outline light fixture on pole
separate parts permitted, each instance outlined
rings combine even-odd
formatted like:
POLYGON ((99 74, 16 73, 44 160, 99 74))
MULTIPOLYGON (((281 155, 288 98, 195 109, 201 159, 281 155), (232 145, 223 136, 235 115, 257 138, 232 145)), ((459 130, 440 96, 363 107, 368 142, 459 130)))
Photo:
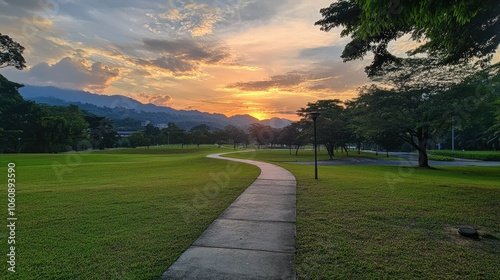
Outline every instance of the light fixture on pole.
POLYGON ((314 125, 314 148, 315 166, 315 179, 318 179, 318 175, 317 156, 317 128, 316 121, 320 114, 319 112, 311 112, 309 115, 312 117, 314 125))

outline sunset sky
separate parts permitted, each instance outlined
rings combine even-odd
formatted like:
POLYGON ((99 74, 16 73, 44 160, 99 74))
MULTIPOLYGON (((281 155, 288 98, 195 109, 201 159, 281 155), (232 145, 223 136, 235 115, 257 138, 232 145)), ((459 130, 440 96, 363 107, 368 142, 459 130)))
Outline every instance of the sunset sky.
MULTIPOLYGON (((313 23, 320 18, 319 10, 329 5, 333 0, 298 1, 294 0, 164 0, 160 1, 112 0, 0 0, 0 33, 8 35, 26 47, 25 56, 28 68, 22 71, 4 68, 0 73, 17 82, 34 85, 52 85, 63 88, 79 89, 107 95, 119 94, 128 96, 143 102, 183 109, 222 113, 227 115, 248 114, 261 119, 274 116, 296 119, 295 110, 319 99, 334 98, 345 100, 356 96, 356 88, 369 83, 362 69, 370 63, 370 59, 345 63, 341 61, 340 54, 348 38, 340 38, 338 29, 325 34, 313 23)), ((411 42, 403 40, 392 47, 397 52, 402 52, 411 42)))

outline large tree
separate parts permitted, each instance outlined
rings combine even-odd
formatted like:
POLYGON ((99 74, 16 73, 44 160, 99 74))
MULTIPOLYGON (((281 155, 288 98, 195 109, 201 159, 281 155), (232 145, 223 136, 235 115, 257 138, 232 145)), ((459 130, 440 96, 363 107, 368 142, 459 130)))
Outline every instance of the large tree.
POLYGON ((25 68, 25 60, 22 54, 25 48, 21 45, 13 40, 8 36, 0 33, 0 68, 9 67, 7 66, 12 66, 20 70, 25 68))
POLYGON ((148 140, 148 143, 152 145, 157 145, 158 143, 159 145, 161 132, 160 128, 154 126, 154 125, 150 123, 146 125, 144 129, 144 138, 145 136, 148 140))
POLYGON ((128 140, 131 147, 134 148, 141 146, 149 146, 149 142, 147 138, 144 136, 144 132, 142 131, 135 131, 129 136, 128 140))
POLYGON ((202 144, 206 144, 210 143, 211 140, 212 142, 212 134, 210 128, 207 124, 201 124, 191 128, 190 132, 192 136, 192 140, 194 144, 198 147, 202 144))
POLYGON ((179 127, 176 123, 170 122, 167 124, 167 128, 162 129, 160 135, 163 140, 162 142, 169 144, 182 144, 182 148, 185 144, 189 143, 189 139, 188 134, 185 130, 179 127))
POLYGON ((76 105, 71 105, 68 107, 42 105, 38 105, 41 112, 39 125, 31 128, 36 131, 36 140, 38 144, 38 148, 45 152, 56 153, 70 150, 71 148, 76 149, 80 141, 87 140, 87 129, 89 125, 85 118, 84 114, 76 105))
POLYGON ((455 1, 435 0, 404 1, 400 0, 340 0, 321 10, 323 18, 314 24, 321 26, 322 31, 329 31, 334 28, 342 27, 341 36, 350 36, 351 40, 345 47, 342 54, 343 61, 348 61, 365 57, 371 51, 374 55, 374 59, 371 65, 367 67, 368 73, 380 66, 400 59, 389 52, 389 43, 409 34, 414 41, 422 44, 409 51, 411 55, 424 53, 438 59, 441 63, 450 64, 466 61, 476 60, 483 65, 489 63, 500 43, 500 2, 496 0, 459 0, 455 1))
MULTIPOLYGON (((20 140, 27 122, 27 117, 32 104, 25 102, 17 90, 24 86, 10 81, 0 74, 0 152, 9 151, 20 151, 20 140), (17 142, 17 146, 12 142, 17 142)), ((25 67, 25 61, 22 55, 25 47, 14 41, 8 36, 0 33, 0 68, 12 66, 20 70, 25 67)))
POLYGON ((364 87, 359 96, 350 105, 357 113, 354 121, 358 126, 356 131, 375 141, 380 141, 380 136, 385 141, 389 138, 399 139, 408 143, 419 152, 419 167, 429 167, 427 151, 428 142, 432 139, 439 139, 448 134, 451 129, 452 123, 457 129, 470 127, 472 132, 470 137, 476 144, 494 148, 498 143, 498 138, 495 138, 495 131, 489 131, 488 126, 493 127, 494 119, 494 105, 500 98, 500 90, 498 82, 500 65, 495 65, 468 78, 464 81, 447 89, 431 91, 425 88, 415 88, 401 90, 397 88, 381 88, 376 86, 364 87))
POLYGON ((317 141, 325 146, 329 155, 330 159, 333 159, 335 148, 339 146, 344 148, 350 138, 350 129, 348 125, 348 120, 346 112, 342 102, 336 98, 331 100, 321 100, 312 103, 308 103, 306 108, 302 108, 296 112, 302 118, 301 122, 310 124, 310 113, 315 112, 319 112, 320 116, 317 121, 317 141))
POLYGON ((4 76, 0 75, 0 153, 5 152, 17 152, 26 151, 31 152, 44 151, 43 144, 38 141, 42 138, 36 136, 41 124, 41 120, 43 116, 40 106, 31 101, 25 101, 18 91, 23 85, 7 80, 4 76))
POLYGON ((419 153, 419 167, 429 167, 427 151, 427 144, 433 135, 435 128, 443 122, 448 120, 443 120, 443 109, 433 105, 445 106, 440 100, 435 100, 436 95, 430 95, 423 91, 419 90, 400 92, 383 89, 373 86, 363 88, 359 97, 354 100, 354 107, 358 112, 357 116, 354 120, 359 124, 357 131, 378 144, 382 140, 387 141, 387 138, 398 139, 405 141, 414 147, 419 153))
POLYGON ((233 144, 233 148, 236 150, 237 146, 240 144, 248 144, 249 140, 249 135, 242 129, 236 126, 232 125, 229 125, 224 128, 224 132, 219 135, 226 138, 220 139, 218 139, 220 144, 223 140, 227 140, 228 142, 233 144))
MULTIPOLYGON (((455 131, 455 146, 460 149, 473 150, 498 150, 500 147, 500 62, 468 78, 461 83, 452 87, 446 94, 453 96, 456 101, 452 103, 448 102, 448 106, 453 108, 453 127, 455 131)), ((451 136, 446 138, 451 140, 451 136)))
POLYGON ((304 122, 294 122, 287 126, 282 129, 278 137, 278 141, 282 144, 287 145, 291 156, 292 150, 292 146, 295 146, 295 155, 297 155, 300 148, 305 144, 307 140, 309 135, 305 133, 306 129, 304 127, 304 122))
MULTIPOLYGON (((93 149, 97 149, 112 148, 117 142, 118 134, 113 127, 113 121, 105 117, 98 116, 94 115, 86 115, 84 119, 88 122, 90 131, 89 135, 91 144, 93 149)), ((83 148, 77 146, 76 149, 83 148)))
POLYGON ((251 135, 252 139, 257 143, 259 150, 261 145, 265 145, 272 144, 276 139, 277 135, 275 135, 275 131, 269 125, 265 125, 257 123, 252 123, 249 129, 250 137, 251 135))

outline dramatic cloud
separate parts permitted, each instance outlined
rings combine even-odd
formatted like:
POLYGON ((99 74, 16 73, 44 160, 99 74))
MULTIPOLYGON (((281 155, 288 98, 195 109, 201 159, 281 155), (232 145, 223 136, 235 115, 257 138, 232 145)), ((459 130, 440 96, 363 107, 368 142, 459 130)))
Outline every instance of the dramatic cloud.
POLYGON ((367 80, 359 62, 347 64, 341 62, 329 61, 319 63, 315 63, 313 67, 289 72, 284 74, 271 76, 269 79, 257 81, 238 82, 227 85, 226 89, 236 89, 242 91, 268 91, 273 90, 307 92, 339 92, 344 91, 348 88, 354 88, 366 84, 367 80))
POLYGON ((175 76, 196 76, 200 74, 200 68, 205 65, 213 65, 226 64, 231 62, 231 56, 229 50, 225 47, 220 45, 213 41, 205 40, 183 39, 171 40, 149 39, 143 39, 143 44, 146 50, 153 54, 161 56, 153 59, 138 59, 138 64, 145 66, 154 66, 169 71, 175 76))
MULTIPOLYGON (((0 24, 2 31, 27 48, 24 54, 28 68, 22 71, 14 69, 0 69, 1 74, 19 83, 80 89, 107 94, 120 94, 137 99, 144 103, 228 114, 256 114, 260 112, 284 117, 317 98, 346 98, 355 96, 355 88, 368 82, 362 68, 369 64, 370 60, 341 63, 340 54, 347 39, 339 37, 339 30, 323 33, 313 23, 322 17, 318 10, 331 4, 332 0, 299 1, 289 0, 149 0, 142 1, 127 0, 0 0, 0 24)), ((405 49, 396 43, 395 48, 405 49)))
POLYGON ((162 57, 157 59, 150 61, 152 65, 154 65, 161 68, 167 69, 173 72, 187 72, 192 71, 196 69, 196 65, 187 61, 173 57, 162 57))
POLYGON ((229 50, 225 47, 220 45, 213 41, 205 40, 182 39, 174 40, 144 39, 142 40, 146 49, 152 52, 159 52, 164 54, 168 54, 181 59, 198 61, 210 64, 214 64, 222 61, 230 57, 229 50))
POLYGON ((250 28, 257 24, 263 24, 269 22, 287 3, 291 3, 291 0, 276 0, 270 1, 249 0, 166 0, 166 11, 162 12, 154 11, 146 14, 150 20, 145 25, 152 33, 167 33, 173 29, 177 31, 177 33, 194 37, 204 36, 213 34, 223 30, 234 29, 250 28))
POLYGON ((162 18, 170 20, 173 24, 177 23, 178 27, 185 30, 195 37, 201 36, 213 33, 213 27, 222 17, 221 10, 204 3, 196 3, 192 1, 185 2, 180 6, 172 4, 174 2, 170 0, 170 9, 168 13, 159 15, 162 18))
POLYGON ((52 65, 45 63, 41 63, 31 68, 29 71, 25 72, 27 79, 35 84, 44 83, 66 88, 80 89, 84 89, 95 92, 102 92, 109 87, 111 82, 119 76, 119 69, 113 69, 100 62, 91 63, 84 60, 73 60, 72 58, 66 57, 57 63, 52 65))
POLYGON ((296 71, 280 75, 271 76, 269 80, 258 81, 240 82, 228 85, 227 88, 234 88, 245 91, 266 91, 275 88, 284 89, 288 90, 308 80, 307 79, 307 74, 296 71))
POLYGON ((173 98, 169 95, 152 95, 143 93, 138 95, 138 99, 143 103, 148 104, 148 103, 153 104, 160 106, 169 106, 173 98))

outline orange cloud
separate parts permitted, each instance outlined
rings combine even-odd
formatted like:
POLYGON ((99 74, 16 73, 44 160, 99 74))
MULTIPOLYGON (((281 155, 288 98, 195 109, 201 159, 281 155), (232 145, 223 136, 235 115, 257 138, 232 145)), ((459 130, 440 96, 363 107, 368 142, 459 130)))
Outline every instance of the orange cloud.
POLYGON ((101 62, 92 62, 82 59, 76 60, 69 57, 65 57, 55 64, 41 63, 33 67, 23 74, 26 80, 31 81, 32 84, 49 84, 64 88, 81 89, 87 90, 93 92, 101 93, 110 87, 110 84, 119 77, 120 72, 119 70, 108 66, 101 62))

